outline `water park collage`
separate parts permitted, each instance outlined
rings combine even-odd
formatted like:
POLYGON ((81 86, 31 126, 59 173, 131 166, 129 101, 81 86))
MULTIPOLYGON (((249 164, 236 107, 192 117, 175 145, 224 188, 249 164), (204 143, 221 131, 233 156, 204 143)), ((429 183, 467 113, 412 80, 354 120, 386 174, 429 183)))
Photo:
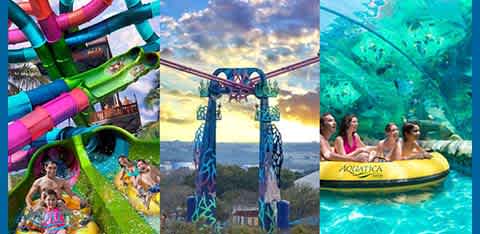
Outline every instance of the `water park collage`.
POLYGON ((478 94, 480 50, 479 4, 468 0, 6 0, 0 12, 7 27, 0 39, 0 69, 8 78, 8 82, 0 82, 9 93, 1 98, 2 140, 8 159, 0 163, 8 172, 0 179, 0 233, 17 234, 290 234, 465 234, 479 232, 478 211, 479 155, 476 145, 480 132, 473 120, 480 119, 478 94))

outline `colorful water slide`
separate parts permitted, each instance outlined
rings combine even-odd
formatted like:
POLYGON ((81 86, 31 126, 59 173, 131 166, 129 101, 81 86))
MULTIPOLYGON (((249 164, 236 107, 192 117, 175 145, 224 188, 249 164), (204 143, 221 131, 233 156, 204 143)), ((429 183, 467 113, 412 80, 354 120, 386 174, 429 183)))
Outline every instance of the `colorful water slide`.
MULTIPOLYGON (((73 75, 77 73, 77 69, 73 61, 72 54, 70 48, 66 44, 64 39, 63 34, 58 25, 55 19, 55 14, 51 8, 48 0, 29 0, 32 4, 32 10, 37 13, 36 19, 37 18, 39 25, 43 32, 45 36, 47 41, 47 45, 52 53, 56 64, 62 76, 69 76, 73 75)), ((22 9, 20 14, 27 15, 22 9)), ((52 80, 59 77, 52 77, 52 80)), ((18 23, 12 20, 16 24, 18 23)))
MULTIPOLYGON (((68 46, 76 46, 96 39, 111 33, 117 30, 132 24, 139 24, 158 15, 161 1, 157 0, 153 2, 140 5, 120 13, 89 27, 83 29, 68 35, 65 40, 68 46)), ((26 62, 36 58, 36 51, 31 47, 18 49, 12 49, 8 51, 9 62, 13 63, 18 62, 26 62)))
POLYGON ((55 126, 63 121, 76 115, 84 110, 91 105, 97 103, 106 96, 124 89, 130 84, 147 73, 159 67, 159 57, 157 53, 150 53, 144 54, 142 48, 134 48, 131 50, 131 57, 127 56, 122 59, 112 61, 99 67, 65 80, 68 87, 78 87, 67 93, 64 93, 41 106, 37 106, 34 110, 23 117, 9 124, 8 129, 9 133, 8 138, 8 155, 12 154, 40 137, 50 130, 55 126))
MULTIPOLYGON (((9 205, 8 210, 10 219, 8 223, 10 231, 15 230, 18 220, 25 205, 25 197, 33 183, 35 179, 41 176, 41 165, 47 158, 47 154, 54 148, 65 151, 74 156, 73 159, 74 163, 67 164, 69 171, 73 173, 71 182, 78 193, 83 197, 87 199, 92 208, 94 221, 98 224, 104 233, 146 234, 157 233, 130 205, 127 199, 115 189, 114 185, 95 167, 95 162, 90 160, 89 153, 86 148, 88 142, 98 134, 109 135, 116 139, 122 138, 129 146, 128 148, 122 147, 132 159, 137 159, 141 158, 146 159, 156 165, 159 163, 159 141, 143 141, 136 138, 124 130, 120 128, 112 126, 102 126, 93 130, 66 140, 60 141, 41 147, 33 156, 23 180, 12 189, 9 193, 9 205)), ((99 144, 98 149, 90 149, 93 150, 100 150, 103 146, 99 144)))
POLYGON ((8 97, 8 120, 9 122, 17 119, 31 112, 35 106, 41 105, 54 98, 75 88, 80 88, 85 80, 90 77, 101 77, 103 74, 109 76, 111 80, 115 80, 120 75, 126 75, 121 68, 117 70, 119 71, 112 73, 108 71, 114 64, 123 63, 127 67, 131 67, 132 65, 140 60, 143 53, 138 49, 131 49, 125 53, 114 57, 108 60, 103 64, 98 67, 71 77, 56 80, 50 83, 28 91, 22 91, 17 94, 8 97))
POLYGON ((16 24, 19 29, 24 32, 28 39, 32 45, 31 51, 26 52, 32 54, 36 54, 42 62, 42 65, 48 73, 51 79, 55 79, 61 77, 61 73, 56 64, 53 54, 51 53, 44 36, 33 20, 14 2, 12 0, 8 0, 8 12, 9 20, 16 24))
POLYGON ((8 156, 8 172, 16 171, 27 168, 30 157, 37 149, 46 144, 52 143, 56 141, 70 138, 76 135, 82 134, 93 130, 99 126, 94 125, 93 126, 76 128, 71 127, 59 128, 55 128, 45 134, 41 137, 34 141, 29 145, 18 151, 8 156))
MULTIPOLYGON (((152 27, 151 26, 148 21, 144 21, 138 24, 134 24, 138 32, 146 44, 144 47, 145 51, 159 51, 160 49, 160 37, 154 32, 152 27)), ((131 9, 141 5, 141 0, 125 0, 128 9, 131 9)), ((158 7, 153 8, 158 10, 160 9, 159 5, 158 7)), ((160 13, 158 12, 153 14, 155 15, 159 15, 160 13)))
POLYGON ((59 9, 61 14, 71 12, 73 11, 74 1, 75 0, 59 0, 59 9))
MULTIPOLYGON (((54 17, 58 26, 61 31, 65 31, 70 28, 78 26, 87 22, 91 20, 97 16, 110 6, 113 0, 92 0, 87 4, 76 10, 72 12, 73 6, 73 1, 68 2, 60 1, 60 11, 67 12, 54 17)), ((19 29, 13 29, 8 31, 8 38, 9 44, 21 43, 27 40, 23 32, 19 29)), ((23 2, 18 4, 26 13, 38 17, 41 15, 38 12, 33 10, 30 2, 23 2)))

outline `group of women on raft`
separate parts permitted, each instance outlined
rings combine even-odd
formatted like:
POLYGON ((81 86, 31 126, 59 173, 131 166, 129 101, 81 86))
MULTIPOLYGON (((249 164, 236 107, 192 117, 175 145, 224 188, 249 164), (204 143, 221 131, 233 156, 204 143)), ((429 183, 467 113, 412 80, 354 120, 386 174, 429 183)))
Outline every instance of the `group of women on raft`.
POLYGON ((403 125, 402 130, 403 140, 399 135, 399 129, 396 124, 390 123, 385 126, 385 130, 386 138, 382 140, 375 146, 367 146, 362 142, 361 138, 357 132, 358 126, 358 118, 354 115, 348 115, 344 117, 341 123, 339 133, 334 142, 334 147, 330 145, 328 140, 336 131, 336 121, 334 117, 331 113, 325 113, 320 117, 321 149, 320 155, 322 160, 335 161, 373 162, 387 162, 399 160, 420 159, 428 159, 433 157, 419 145, 417 141, 420 135, 420 128, 418 124, 414 122, 407 122, 403 125))
POLYGON ((122 155, 118 157, 118 162, 121 168, 120 175, 120 180, 123 181, 123 185, 126 186, 131 182, 133 186, 136 189, 138 197, 142 198, 144 206, 148 209, 150 208, 150 201, 154 195, 160 192, 160 172, 157 167, 152 166, 145 161, 141 159, 136 161, 136 162, 129 159, 126 156, 122 155))

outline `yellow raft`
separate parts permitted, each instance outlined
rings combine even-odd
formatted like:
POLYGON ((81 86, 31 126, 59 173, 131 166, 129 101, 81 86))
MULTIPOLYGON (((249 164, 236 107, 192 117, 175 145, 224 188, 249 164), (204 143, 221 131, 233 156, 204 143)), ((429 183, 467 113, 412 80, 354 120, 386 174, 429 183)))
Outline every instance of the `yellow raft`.
POLYGON ((449 172, 449 166, 448 162, 441 154, 434 152, 431 159, 404 160, 400 161, 377 163, 344 162, 334 161, 320 161, 320 190, 349 193, 366 192, 378 192, 382 193, 397 192, 403 192, 429 186, 435 185, 440 183, 445 179, 449 172))
POLYGON ((120 172, 115 177, 114 183, 117 189, 123 193, 127 195, 129 202, 132 206, 135 209, 146 215, 153 216, 160 216, 160 193, 155 194, 150 201, 149 208, 145 207, 143 203, 143 199, 137 196, 137 192, 132 183, 128 177, 126 178, 127 186, 124 186, 122 181, 120 179, 120 172))
MULTIPOLYGON (((80 209, 80 201, 72 198, 68 196, 63 196, 63 199, 67 208, 71 210, 73 214, 70 217, 71 220, 70 223, 72 225, 67 228, 67 234, 95 234, 100 233, 100 230, 96 223, 90 220, 86 225, 81 225, 80 222, 83 218, 90 216, 91 210, 89 207, 80 209)), ((28 226, 33 229, 38 229, 34 230, 24 231, 19 228, 18 227, 15 234, 42 234, 41 230, 37 227, 33 226, 31 222, 27 222, 28 226)), ((24 215, 29 213, 25 209, 24 215)), ((37 200, 32 203, 35 204, 39 201, 37 200)))

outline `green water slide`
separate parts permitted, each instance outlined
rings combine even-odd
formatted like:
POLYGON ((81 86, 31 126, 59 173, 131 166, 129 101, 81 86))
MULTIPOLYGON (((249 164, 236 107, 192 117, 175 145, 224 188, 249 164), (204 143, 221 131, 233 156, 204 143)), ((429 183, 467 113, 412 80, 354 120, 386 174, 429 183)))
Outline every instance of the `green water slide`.
POLYGON ((133 159, 145 159, 156 165, 159 165, 159 141, 144 141, 137 138, 128 132, 120 128, 113 126, 100 126, 92 131, 81 135, 77 135, 69 139, 45 145, 35 152, 30 161, 25 175, 22 181, 17 184, 9 193, 9 230, 14 231, 17 225, 17 220, 25 206, 25 198, 31 186, 36 178, 34 172, 36 163, 47 150, 53 147, 59 147, 66 148, 72 151, 80 167, 80 174, 73 188, 80 196, 87 199, 89 204, 92 208, 93 219, 99 226, 104 233, 146 234, 157 233, 136 210, 131 207, 127 198, 122 195, 115 187, 112 181, 107 180, 94 166, 94 162, 90 160, 86 147, 86 143, 94 135, 104 131, 112 133, 116 136, 125 139, 129 144, 128 150, 129 156, 133 159))

